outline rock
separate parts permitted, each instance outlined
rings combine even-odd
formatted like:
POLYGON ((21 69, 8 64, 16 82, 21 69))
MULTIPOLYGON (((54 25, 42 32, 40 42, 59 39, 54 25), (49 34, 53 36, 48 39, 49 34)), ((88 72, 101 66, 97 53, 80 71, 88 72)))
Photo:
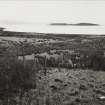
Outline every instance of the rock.
POLYGON ((56 79, 53 81, 63 83, 63 81, 59 79, 56 79))
POLYGON ((97 89, 93 89, 93 90, 95 93, 100 94, 104 96, 105 95, 105 91, 103 90, 97 89))
POLYGON ((94 88, 94 84, 88 83, 88 86, 92 88, 94 88))
POLYGON ((105 96, 100 96, 99 99, 101 100, 105 100, 105 96))
POLYGON ((76 102, 81 102, 81 99, 80 98, 76 98, 75 101, 76 102))
POLYGON ((87 90, 87 88, 84 84, 80 84, 80 85, 79 89, 82 90, 87 90))
POLYGON ((69 93, 70 96, 75 96, 79 94, 79 90, 77 89, 72 89, 69 93))
POLYGON ((49 87, 53 89, 53 90, 57 90, 58 88, 56 86, 53 85, 49 87))
POLYGON ((68 86, 68 84, 64 84, 64 87, 68 86))

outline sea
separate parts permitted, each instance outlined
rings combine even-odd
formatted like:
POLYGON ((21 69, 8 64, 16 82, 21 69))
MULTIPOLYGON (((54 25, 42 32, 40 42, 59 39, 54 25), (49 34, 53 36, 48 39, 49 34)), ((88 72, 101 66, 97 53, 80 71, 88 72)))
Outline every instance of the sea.
POLYGON ((5 28, 6 31, 10 31, 23 32, 29 32, 44 33, 49 33, 64 34, 90 34, 90 35, 92 34, 97 35, 101 35, 105 34, 105 25, 93 26, 71 26, 67 25, 63 26, 57 25, 59 26, 54 25, 44 24, 18 24, 6 25, 7 24, 0 26, 4 28, 5 28))

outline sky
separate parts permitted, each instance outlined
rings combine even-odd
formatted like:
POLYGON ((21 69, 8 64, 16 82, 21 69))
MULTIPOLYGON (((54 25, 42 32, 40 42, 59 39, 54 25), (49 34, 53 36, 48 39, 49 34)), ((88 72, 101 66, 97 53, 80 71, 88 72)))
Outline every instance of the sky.
POLYGON ((29 1, 25 0, 27 1, 21 0, 23 1, 10 1, 6 0, 2 1, 2 0, 0 2, 0 24, 10 24, 8 25, 17 24, 43 24, 41 23, 47 24, 55 22, 65 22, 69 23, 86 22, 90 22, 100 24, 105 24, 105 1, 103 0, 91 0, 93 1, 87 0, 83 0, 79 1, 75 0, 74 1, 70 0, 71 1, 67 0, 66 1, 62 0, 57 0, 51 1, 53 0, 47 1, 49 0, 43 1, 39 0, 33 1, 34 0, 29 1))

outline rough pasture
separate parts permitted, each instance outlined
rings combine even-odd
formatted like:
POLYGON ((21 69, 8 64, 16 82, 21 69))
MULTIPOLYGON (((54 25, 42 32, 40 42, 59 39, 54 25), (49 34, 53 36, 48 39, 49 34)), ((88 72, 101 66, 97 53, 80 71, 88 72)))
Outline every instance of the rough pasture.
POLYGON ((60 67, 58 66, 65 67, 73 67, 73 63, 72 60, 65 57, 64 56, 61 52, 61 54, 48 54, 46 51, 45 53, 35 54, 20 56, 18 56, 18 59, 24 61, 22 60, 26 61, 29 60, 33 60, 37 61, 42 64, 44 65, 46 61, 47 66, 53 67, 51 66, 60 67))

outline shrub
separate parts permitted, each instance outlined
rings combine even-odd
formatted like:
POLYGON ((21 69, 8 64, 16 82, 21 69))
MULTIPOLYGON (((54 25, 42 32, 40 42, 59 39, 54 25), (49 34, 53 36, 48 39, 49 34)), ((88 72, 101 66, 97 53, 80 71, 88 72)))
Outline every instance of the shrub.
POLYGON ((9 102, 13 101, 13 99, 18 93, 19 98, 20 96, 20 101, 21 101, 24 94, 26 92, 29 90, 34 88, 35 90, 36 86, 36 81, 35 83, 36 79, 35 81, 36 77, 35 78, 36 74, 36 69, 38 68, 33 68, 33 66, 28 64, 27 63, 24 67, 23 63, 12 57, 5 57, 7 56, 3 57, 4 58, 0 59, 0 100, 7 105, 8 103, 9 102), (8 101, 9 99, 10 101, 8 101))

